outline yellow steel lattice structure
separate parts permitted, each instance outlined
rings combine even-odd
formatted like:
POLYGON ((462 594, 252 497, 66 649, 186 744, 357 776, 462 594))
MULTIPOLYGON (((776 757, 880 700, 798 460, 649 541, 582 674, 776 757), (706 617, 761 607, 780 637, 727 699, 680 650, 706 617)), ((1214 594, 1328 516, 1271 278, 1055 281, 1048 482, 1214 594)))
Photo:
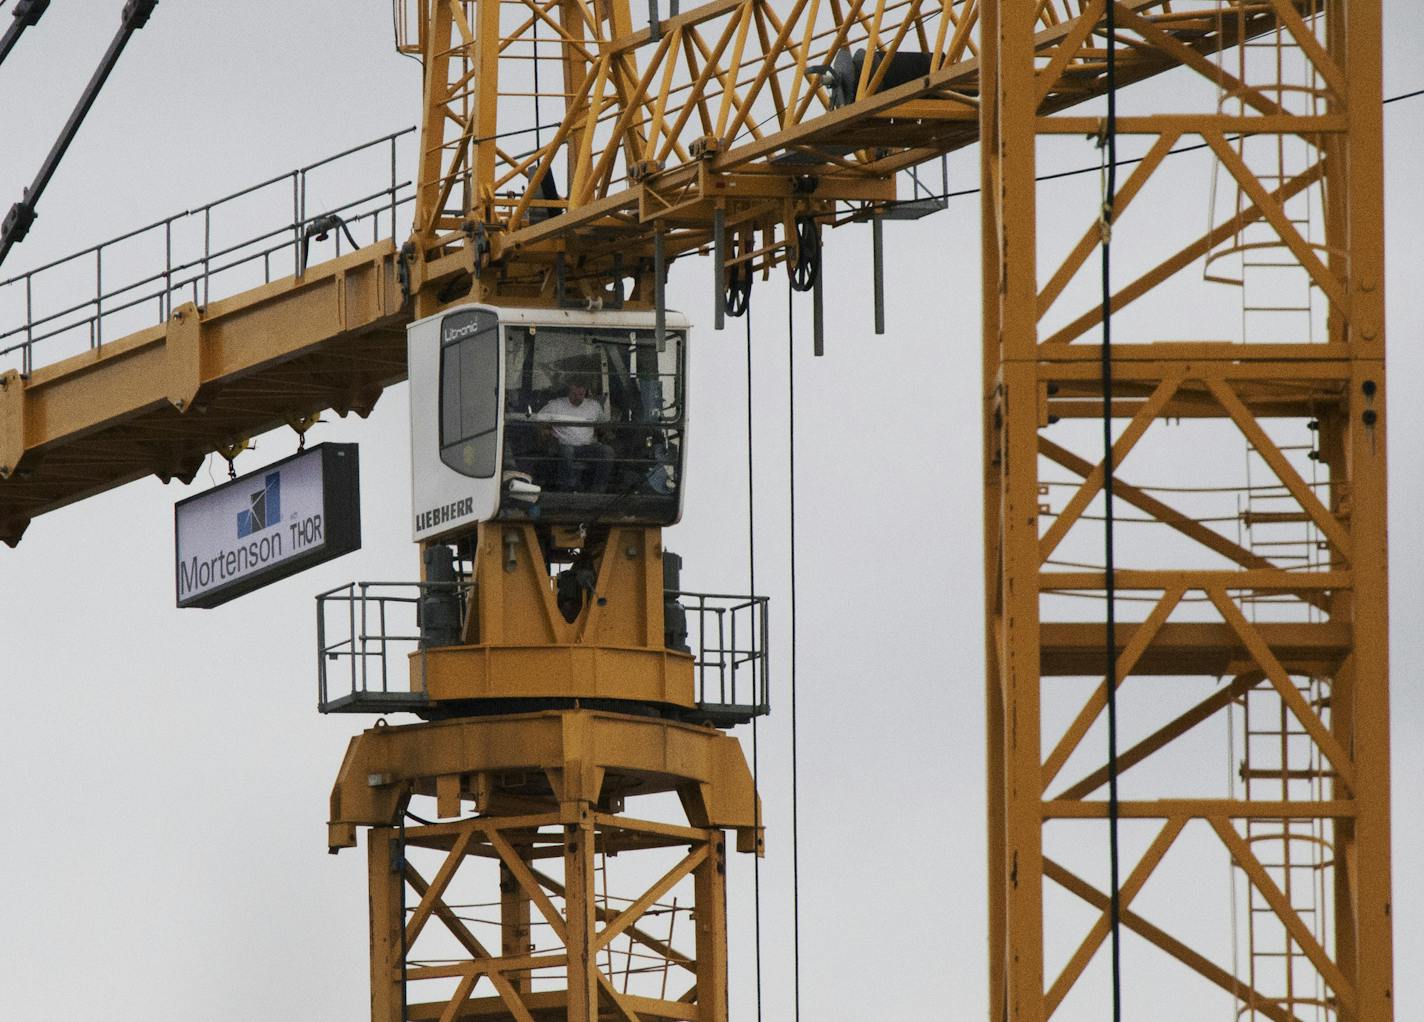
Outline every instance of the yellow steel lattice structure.
MULTIPOLYGON (((1105 2, 1084 3, 1087 20, 1043 65, 1031 6, 1002 0, 982 10, 985 454, 992 1017, 1039 1022, 1064 1007, 1108 936, 1108 892, 1065 858, 1086 841, 1105 851, 1104 747, 1082 751, 1113 683, 1124 697, 1153 685, 1152 716, 1122 749, 1124 828, 1137 828, 1122 870, 1123 929, 1229 994, 1249 1019, 1391 1019, 1384 335, 1379 4, 1175 3, 1154 18, 1117 2, 1118 47, 1170 54, 1206 84, 1196 110, 1119 117, 1117 131, 1142 138, 1144 153, 1115 194, 1114 239, 1145 231, 1163 238, 1176 225, 1135 221, 1132 204, 1178 144, 1204 142, 1241 198, 1216 215, 1204 236, 1187 230, 1156 266, 1117 267, 1114 387, 1116 505, 1152 538, 1125 548, 1137 555, 1115 574, 1122 609, 1113 675, 1107 678, 1101 542, 1102 439, 1071 424, 1102 414, 1097 308, 1061 310, 1067 286, 1099 248, 1098 209, 1084 209, 1082 242, 1037 268, 1037 218, 1047 214, 1035 183, 1038 150, 1054 136, 1100 134, 1101 118, 1048 114, 1043 105, 1055 75, 1085 53, 1103 63, 1105 2), (1259 336, 1224 342, 1210 307, 1171 299, 1171 284, 1210 252, 1271 253, 1276 265, 1303 274, 1325 310, 1318 334, 1298 316, 1259 336), (1179 793, 1198 763, 1171 758, 1198 728, 1218 726, 1231 705, 1265 698, 1282 723, 1271 737, 1300 751, 1240 766, 1250 783, 1234 797, 1179 793), (1312 557, 1242 543, 1198 510, 1205 493, 1244 494, 1239 457, 1216 456, 1183 479, 1167 455, 1232 437, 1267 469, 1276 504, 1253 523, 1293 522, 1312 530, 1312 557), (1244 881, 1254 943, 1236 971, 1224 931, 1210 946, 1181 935, 1181 920, 1137 912, 1133 900, 1174 862, 1177 915, 1189 918, 1197 900, 1180 892, 1220 888, 1220 862, 1229 859, 1244 881), (1231 24, 1236 33, 1255 16, 1272 19, 1276 59, 1207 60, 1186 38, 1231 24), (1290 853, 1302 840, 1328 846, 1320 857, 1326 906, 1306 903, 1290 853), (1046 714, 1051 688, 1081 679, 1068 713, 1046 714), (1312 88, 1283 87, 1281 53, 1308 69, 1312 88), (1287 174, 1279 155, 1284 145, 1305 148, 1309 157, 1287 174), (1188 834, 1217 851, 1173 857, 1188 834), (1091 908, 1087 926, 1066 922, 1069 901, 1091 908), (1064 932, 1072 939, 1049 961, 1044 943, 1064 932), (1275 976, 1267 977, 1266 933, 1275 934, 1275 976), (1145 478, 1193 491, 1160 495, 1145 478), (1313 239, 1300 225, 1314 216, 1324 230, 1313 239)), ((1142 991, 1127 1012, 1144 1010, 1152 998, 1142 991)))
MULTIPOLYGON (((426 0, 423 36, 408 48, 424 52, 427 71, 421 180, 411 258, 419 281, 476 273, 483 298, 549 296, 557 278, 579 282, 583 296, 600 300, 617 277, 646 280, 654 232, 663 232, 669 257, 709 246, 715 211, 721 210, 733 244, 728 261, 762 269, 796 256, 796 216, 836 223, 836 201, 881 204, 895 199, 893 173, 978 140, 982 9, 977 0, 950 2, 839 0, 748 1, 708 3, 635 30, 627 5, 525 0, 501 5, 426 0), (503 134, 513 116, 522 128, 540 122, 512 140, 503 134), (549 64, 540 80, 529 68, 549 64)), ((1163 44, 1123 52, 1118 81, 1128 84, 1174 67, 1185 49, 1197 57, 1267 30, 1275 19, 1257 4, 1208 24, 1175 18, 1168 3, 1134 0, 1124 6, 1156 25, 1163 44)), ((1044 69, 1040 107, 1051 112, 1102 94, 1100 62, 1077 46, 1095 14, 1072 0, 1047 0, 1032 7, 1035 53, 1068 56, 1044 69)))
POLYGON ((483 1018, 527 1022, 533 1019, 727 1019, 726 828, 736 829, 740 851, 759 850, 760 814, 751 776, 736 740, 709 728, 589 710, 550 711, 371 729, 352 741, 331 798, 330 841, 333 850, 355 844, 357 827, 367 830, 371 915, 372 1020, 483 1018), (613 902, 598 881, 611 856, 653 859, 663 851, 665 862, 632 897, 613 902), (662 792, 679 796, 687 822, 646 821, 624 813, 624 800, 662 792), (433 795, 441 821, 406 826, 402 816, 412 795, 433 795), (684 883, 683 935, 676 934, 678 911, 663 899, 684 883), (463 887, 473 904, 455 896, 464 877, 494 864, 463 887), (612 962, 616 942, 625 942, 623 976, 612 962), (636 957, 640 981, 654 971, 656 983, 630 986, 636 957), (466 805, 479 815, 461 817, 466 805))
MULTIPOLYGON (((1108 893, 1071 859, 1087 830, 1103 833, 1105 771, 1092 736, 1111 682, 1127 696, 1149 684, 1162 700, 1123 749, 1125 828, 1135 828, 1123 882, 1123 927, 1258 1018, 1387 1022, 1391 1017, 1383 218, 1379 0, 717 0, 647 22, 624 0, 428 0, 407 4, 404 48, 423 57, 426 76, 414 223, 409 241, 388 239, 237 296, 179 308, 164 322, 76 358, 0 376, 0 537, 14 543, 34 516, 146 474, 188 477, 207 451, 329 407, 362 411, 404 373, 403 327, 456 301, 650 302, 656 237, 669 258, 725 245, 727 267, 761 271, 797 260, 797 222, 833 226, 895 200, 894 172, 979 141, 982 153, 986 608, 991 1019, 1036 1022, 1069 1010, 1106 938, 1108 893), (1212 209, 1206 233, 1175 236, 1193 216, 1144 226, 1173 244, 1151 267, 1117 267, 1114 410, 1116 497, 1155 538, 1128 544, 1115 581, 1125 608, 1109 680, 1096 533, 1104 475, 1087 421, 1101 413, 1097 307, 1074 287, 1102 240, 1097 204, 1082 208, 1081 240, 1038 266, 1041 220, 1070 212, 1039 201, 1040 149, 1064 138, 1102 135, 1104 94, 1108 3, 1112 4, 1121 87, 1173 71, 1173 114, 1125 111, 1116 128, 1143 148, 1114 198, 1119 237, 1138 229, 1132 203, 1159 179, 1173 147, 1204 144, 1232 201, 1212 209), (1290 982, 1268 982, 1257 951, 1241 962, 1139 903, 1199 839, 1248 887, 1252 926, 1279 939, 1290 982), (1171 757, 1235 706, 1263 697, 1302 756, 1244 757, 1250 788, 1181 794, 1171 757), (1205 259, 1210 287, 1245 287, 1246 260, 1285 264, 1312 296, 1299 321, 1229 338, 1210 310, 1163 296, 1205 259), (1198 491, 1247 497, 1247 528, 1273 520, 1305 528, 1311 553, 1303 562, 1230 533, 1193 496, 1161 492, 1181 456, 1226 438, 1272 475, 1269 512, 1221 457, 1196 464, 1198 491), (1305 918, 1290 869, 1262 850, 1299 829, 1319 838, 1321 899, 1305 918), (1244 48, 1262 38, 1298 64, 1300 87, 1244 48), (1066 714, 1045 711, 1061 690, 1079 695, 1066 714), (1239 256, 1244 269, 1234 285, 1222 265, 1239 256)), ((433 916, 466 952, 450 975, 465 991, 420 1004, 419 1017, 725 1018, 725 933, 719 922, 721 829, 734 828, 756 850, 759 822, 745 765, 710 729, 563 709, 542 715, 445 722, 412 732, 374 728, 355 743, 333 799, 333 847, 372 826, 373 1017, 384 1022, 408 1012, 392 984, 412 982, 409 948, 433 916), (666 892, 654 885, 621 914, 594 900, 590 841, 687 847, 666 877, 693 880, 709 930, 694 957, 647 947, 697 978, 679 1002, 621 997, 590 963, 608 926, 629 933, 666 892), (497 859, 502 873, 501 954, 452 925, 443 892, 469 856, 497 859), (413 828, 404 841, 448 856, 431 876, 392 853, 403 797, 433 794, 448 818, 473 804, 480 819, 413 828), (624 818, 607 781, 682 795, 687 825, 671 829, 624 818), (560 963, 520 958, 532 904, 565 944, 560 963), (521 984, 544 965, 561 971, 562 992, 544 997, 521 984), (417 890, 424 923, 399 925, 399 893, 417 890), (532 874, 534 857, 562 860, 562 877, 532 874), (490 976, 495 1000, 469 1000, 479 977, 490 976)))
MULTIPOLYGON (((661 20, 655 42, 646 27, 632 32, 629 4, 430 1, 410 8, 416 27, 407 48, 425 54, 427 69, 414 232, 405 246, 386 240, 235 296, 182 308, 153 328, 103 343, 82 356, 0 376, 0 537, 13 544, 36 515, 145 475, 189 478, 203 456, 226 443, 332 407, 365 413, 382 388, 403 378, 403 326, 456 300, 509 299, 528 305, 566 301, 603 301, 623 280, 629 299, 649 301, 655 232, 663 232, 667 258, 707 248, 719 213, 727 229, 727 263, 761 268, 796 257, 795 219, 810 215, 821 225, 845 222, 851 202, 864 217, 895 196, 894 171, 974 143, 979 135, 982 12, 978 0, 941 4, 809 0, 798 4, 719 0, 661 20), (883 53, 832 96, 824 67, 871 42, 883 53), (558 45, 540 79, 544 141, 530 135, 535 112, 531 53, 549 51, 558 45), (926 74, 891 86, 886 79, 901 53, 926 74), (654 139, 657 159, 640 158, 654 139), (558 198, 543 198, 547 180, 558 198)), ((1181 20, 1158 0, 1132 0, 1123 7, 1160 26, 1153 44, 1122 53, 1118 81, 1132 84, 1260 33, 1276 24, 1270 7, 1250 4, 1239 17, 1181 20)), ((1035 4, 1031 44, 1042 67, 1042 110, 1059 110, 1103 94, 1101 58, 1076 46, 1097 14, 1065 0, 1035 4)))

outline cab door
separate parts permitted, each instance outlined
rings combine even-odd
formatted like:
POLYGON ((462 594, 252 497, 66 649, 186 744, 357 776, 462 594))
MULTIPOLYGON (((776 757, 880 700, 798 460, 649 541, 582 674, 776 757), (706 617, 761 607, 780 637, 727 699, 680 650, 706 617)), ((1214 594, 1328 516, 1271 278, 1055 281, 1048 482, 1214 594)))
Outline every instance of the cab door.
POLYGON ((492 519, 499 506, 502 435, 503 364, 500 321, 495 310, 473 307, 450 311, 412 325, 408 334, 408 361, 410 382, 414 537, 419 542, 471 527, 476 521, 492 519))

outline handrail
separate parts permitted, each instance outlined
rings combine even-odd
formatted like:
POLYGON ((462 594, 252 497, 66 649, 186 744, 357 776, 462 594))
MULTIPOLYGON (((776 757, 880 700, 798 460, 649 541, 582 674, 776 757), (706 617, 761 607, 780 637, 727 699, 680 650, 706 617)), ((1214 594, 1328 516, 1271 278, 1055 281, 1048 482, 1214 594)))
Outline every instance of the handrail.
POLYGON ((756 595, 705 593, 668 589, 666 597, 680 603, 688 616, 689 647, 693 650, 699 708, 715 719, 747 719, 770 712, 770 688, 768 644, 769 632, 769 598, 756 595))
MULTIPOLYGON (((337 216, 348 225, 371 223, 372 242, 400 234, 399 214, 414 203, 415 187, 411 174, 402 179, 400 166, 413 166, 413 153, 400 154, 415 141, 416 128, 412 126, 346 149, 230 193, 208 203, 172 214, 0 281, 0 310, 9 305, 19 323, 0 330, 0 359, 20 352, 20 372, 27 378, 36 366, 35 345, 77 331, 89 350, 101 346, 114 317, 155 301, 155 325, 172 316, 174 295, 190 291, 194 304, 206 306, 213 277, 260 264, 264 283, 287 275, 285 263, 291 261, 290 275, 301 275, 304 231, 315 218, 337 216), (363 188, 355 198, 342 197, 315 215, 308 210, 310 175, 346 159, 384 149, 389 155, 378 186, 363 188), (271 197, 290 208, 272 227, 234 240, 214 238, 214 222, 231 204, 282 185, 289 186, 284 198, 271 197), (105 280, 117 261, 122 270, 135 260, 118 256, 117 247, 149 239, 163 249, 157 269, 113 285, 105 280), (83 299, 58 308, 36 309, 36 295, 48 284, 55 293, 74 294, 73 277, 92 265, 93 285, 83 299), (4 341, 18 337, 23 339, 7 346, 4 341), (274 260, 280 269, 274 278, 274 260)), ((53 341, 43 351, 56 353, 45 362, 77 352, 59 351, 53 341)), ((336 253, 342 254, 341 232, 337 232, 336 253)))
POLYGON ((348 149, 310 165, 296 168, 193 208, 175 213, 146 225, 131 230, 4 280, 0 280, 0 288, 44 271, 164 225, 224 204, 290 178, 295 175, 323 166, 334 160, 417 131, 416 126, 411 126, 348 149))
MULTIPOLYGON (((472 586, 463 582, 365 582, 350 582, 317 595, 318 706, 321 712, 382 712, 416 709, 425 704, 424 694, 411 691, 407 682, 394 687, 388 661, 400 655, 403 679, 404 657, 429 642, 419 626, 418 615, 423 596, 433 592, 455 592, 463 602, 472 586), (336 692, 339 677, 344 691, 336 692)), ((768 597, 668 590, 665 597, 682 605, 688 620, 688 651, 694 661, 696 709, 689 716, 726 727, 769 712, 768 597)))

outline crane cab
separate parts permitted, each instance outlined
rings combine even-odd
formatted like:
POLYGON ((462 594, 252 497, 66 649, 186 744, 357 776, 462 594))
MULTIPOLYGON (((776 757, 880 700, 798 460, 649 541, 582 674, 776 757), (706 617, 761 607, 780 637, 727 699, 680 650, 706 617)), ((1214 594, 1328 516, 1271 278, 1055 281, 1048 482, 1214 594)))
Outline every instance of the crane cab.
POLYGON ((618 524, 671 525, 680 517, 683 464, 686 455, 685 318, 669 311, 660 344, 652 311, 590 311, 500 308, 467 304, 419 321, 408 327, 414 539, 422 542, 468 531, 476 522, 496 520, 572 525, 618 524))

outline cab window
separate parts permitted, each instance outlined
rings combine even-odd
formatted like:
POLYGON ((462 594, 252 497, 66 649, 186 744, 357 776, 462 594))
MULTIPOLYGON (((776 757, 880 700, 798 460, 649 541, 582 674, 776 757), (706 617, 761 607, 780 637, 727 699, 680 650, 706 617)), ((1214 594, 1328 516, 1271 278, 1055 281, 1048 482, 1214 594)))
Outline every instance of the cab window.
POLYGON ((611 324, 605 325, 508 325, 504 335, 504 471, 519 475, 539 493, 536 502, 523 495, 508 496, 500 508, 505 516, 523 515, 533 505, 542 521, 635 521, 668 523, 676 519, 683 455, 683 336, 671 330, 660 347, 651 329, 611 324), (573 415, 569 407, 575 388, 583 392, 576 407, 596 412, 587 416, 573 415))
POLYGON ((467 310, 446 316, 441 327, 440 392, 440 441, 442 462, 456 471, 471 477, 487 478, 495 474, 498 459, 497 436, 499 405, 499 368, 498 319, 494 313, 486 310, 467 310))

